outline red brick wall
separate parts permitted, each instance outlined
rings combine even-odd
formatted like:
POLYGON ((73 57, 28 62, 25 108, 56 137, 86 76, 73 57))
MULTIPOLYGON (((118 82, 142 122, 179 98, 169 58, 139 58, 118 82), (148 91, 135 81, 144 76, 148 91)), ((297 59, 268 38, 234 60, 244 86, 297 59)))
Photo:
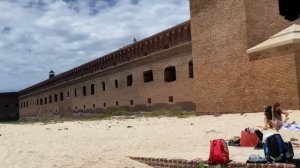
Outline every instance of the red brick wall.
POLYGON ((194 79, 189 77, 189 68, 188 64, 191 59, 192 61, 191 50, 191 43, 189 42, 182 45, 161 51, 150 55, 141 59, 138 59, 129 63, 111 68, 89 76, 85 76, 80 79, 37 92, 30 95, 22 95, 19 102, 29 102, 29 106, 25 108, 20 108, 21 117, 36 116, 42 117, 67 112, 81 112, 88 113, 101 112, 109 107, 116 107, 116 102, 121 106, 129 107, 133 110, 137 111, 172 108, 181 108, 185 110, 195 110, 192 87, 194 79), (172 82, 164 82, 164 69, 169 66, 175 66, 176 70, 176 81, 172 82), (143 76, 143 72, 151 69, 153 70, 154 76, 154 82, 144 83, 143 76), (52 95, 52 100, 55 94, 59 95, 62 91, 64 94, 64 100, 49 104, 49 96, 52 95), (133 86, 127 88, 127 75, 132 74, 133 78, 133 86), (95 89, 95 94, 91 95, 90 85, 94 83, 95 89), (82 90, 83 86, 86 86, 87 91, 87 95, 83 97, 82 90), (36 100, 43 99, 43 105, 36 105, 36 100), (106 90, 102 92, 102 84, 103 80, 106 84, 106 90), (119 87, 115 89, 115 84, 114 82, 117 78, 119 87), (169 103, 169 96, 173 96, 174 101, 169 103), (48 98, 48 103, 44 104, 44 98, 48 98), (77 96, 75 97, 74 89, 77 88, 77 96), (151 104, 148 103, 148 98, 151 98, 151 104), (130 100, 134 100, 133 105, 130 104, 130 100), (67 92, 69 92, 70 97, 67 97, 67 92), (106 107, 104 107, 104 103, 106 103, 106 107))
POLYGON ((278 57, 270 57, 269 59, 256 61, 250 61, 248 56, 246 50, 262 42, 272 35, 282 30, 292 24, 284 20, 278 13, 278 6, 277 1, 271 0, 226 0, 222 1, 214 0, 190 0, 191 5, 192 52, 195 66, 195 94, 197 112, 241 112, 262 111, 264 105, 278 101, 285 105, 286 108, 292 109, 299 108, 297 89, 297 80, 295 77, 295 64, 293 55, 278 57))
MULTIPOLYGON (((296 74, 298 83, 297 86, 297 90, 299 95, 300 93, 300 47, 299 44, 295 50, 296 69, 296 74)), ((298 101, 300 105, 300 98, 298 101)))

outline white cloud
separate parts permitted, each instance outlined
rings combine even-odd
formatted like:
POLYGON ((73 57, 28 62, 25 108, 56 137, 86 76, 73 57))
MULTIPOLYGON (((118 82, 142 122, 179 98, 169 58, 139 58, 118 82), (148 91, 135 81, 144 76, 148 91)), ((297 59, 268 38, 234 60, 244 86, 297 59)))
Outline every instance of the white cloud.
POLYGON ((141 39, 173 26, 189 19, 189 11, 188 0, 63 0, 1 0, 0 6, 0 91, 18 91, 43 80, 47 79, 49 70, 53 69, 58 73, 65 71, 103 55, 130 43, 134 37, 141 39))

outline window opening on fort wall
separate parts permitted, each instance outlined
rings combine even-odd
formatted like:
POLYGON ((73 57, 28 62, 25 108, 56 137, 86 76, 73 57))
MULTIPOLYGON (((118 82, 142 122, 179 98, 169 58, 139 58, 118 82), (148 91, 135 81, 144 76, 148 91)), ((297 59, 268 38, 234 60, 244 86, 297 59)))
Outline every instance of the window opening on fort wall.
POLYGON ((151 104, 152 103, 152 99, 150 98, 148 98, 148 104, 151 104))
POLYGON ((173 96, 169 96, 169 102, 174 102, 174 100, 173 96))
POLYGON ((93 83, 91 86, 91 95, 94 95, 95 94, 94 85, 93 83))
POLYGON ((127 78, 127 86, 132 86, 133 82, 133 78, 132 75, 128 75, 127 78))
POLYGON ((83 88, 82 92, 83 96, 86 96, 86 87, 84 85, 83 88))
POLYGON ((193 61, 189 61, 189 65, 188 63, 189 69, 189 78, 194 78, 194 74, 193 65, 193 61))
POLYGON ((119 84, 118 86, 118 80, 115 80, 115 88, 118 88, 119 84))
POLYGON ((153 81, 153 71, 151 70, 147 70, 149 71, 145 71, 143 74, 144 82, 147 83, 153 81))
POLYGON ((64 100, 64 96, 62 91, 60 94, 60 101, 63 101, 64 100))
POLYGON ((57 102, 58 101, 58 97, 56 93, 54 96, 54 101, 57 102))
POLYGON ((106 89, 106 87, 105 82, 102 82, 102 91, 105 91, 106 89))
POLYGON ((175 66, 171 66, 166 68, 165 68, 164 72, 164 76, 165 82, 171 82, 176 81, 176 70, 175 66))

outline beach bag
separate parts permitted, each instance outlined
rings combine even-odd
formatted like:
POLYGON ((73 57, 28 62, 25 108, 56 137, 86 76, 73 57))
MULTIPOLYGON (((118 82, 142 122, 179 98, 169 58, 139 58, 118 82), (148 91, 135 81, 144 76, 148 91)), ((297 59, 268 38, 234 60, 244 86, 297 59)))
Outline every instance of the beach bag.
POLYGON ((280 134, 274 134, 267 138, 265 143, 263 147, 264 149, 264 153, 267 160, 269 162, 285 163, 286 161, 286 145, 283 140, 280 134))
POLYGON ((241 136, 240 145, 243 147, 253 147, 257 146, 257 145, 259 141, 257 134, 248 132, 248 131, 243 130, 242 132, 241 130, 241 136))
POLYGON ((218 165, 216 164, 226 165, 229 161, 229 152, 227 144, 223 139, 217 139, 215 140, 211 140, 210 143, 210 153, 208 163, 210 165, 218 165))
POLYGON ((292 142, 287 142, 286 144, 285 142, 286 154, 286 158, 288 161, 293 160, 294 154, 293 147, 291 143, 292 142))

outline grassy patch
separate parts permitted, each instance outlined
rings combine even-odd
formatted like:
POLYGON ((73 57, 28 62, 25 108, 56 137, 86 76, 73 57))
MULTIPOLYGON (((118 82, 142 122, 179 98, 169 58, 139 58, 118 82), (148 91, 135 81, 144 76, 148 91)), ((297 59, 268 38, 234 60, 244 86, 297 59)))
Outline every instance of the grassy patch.
POLYGON ((185 118, 189 117, 196 116, 196 112, 192 111, 183 111, 179 109, 173 109, 171 110, 157 110, 149 112, 145 114, 145 117, 170 117, 185 118))
POLYGON ((127 108, 123 107, 113 107, 109 108, 104 112, 100 115, 103 115, 104 118, 118 116, 130 116, 134 115, 134 113, 129 111, 128 110, 127 108))
POLYGON ((100 120, 121 119, 129 119, 145 117, 170 117, 185 118, 190 117, 197 116, 197 113, 194 111, 184 111, 179 108, 175 108, 166 110, 167 109, 156 110, 148 112, 134 112, 130 111, 125 107, 112 107, 110 108, 109 108, 105 111, 101 113, 97 114, 87 115, 81 116, 67 115, 63 114, 59 117, 53 118, 32 118, 20 121, 8 122, 5 124, 28 124, 41 123, 45 125, 48 124, 52 124, 61 123, 67 121, 85 121, 100 120))

